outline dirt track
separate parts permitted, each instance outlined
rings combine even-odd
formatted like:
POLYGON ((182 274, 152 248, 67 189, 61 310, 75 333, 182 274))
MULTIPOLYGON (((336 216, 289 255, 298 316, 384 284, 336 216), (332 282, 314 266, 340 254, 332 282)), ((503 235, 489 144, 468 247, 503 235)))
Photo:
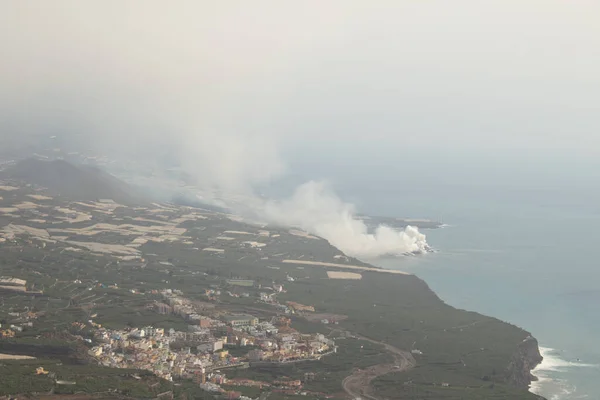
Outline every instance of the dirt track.
POLYGON ((399 372, 405 371, 415 366, 416 362, 413 356, 408 352, 397 348, 388 344, 357 335, 357 338, 368 341, 372 343, 383 345, 394 357, 394 362, 389 364, 379 364, 363 369, 357 370, 351 375, 345 378, 342 383, 343 388, 346 393, 354 399, 364 398, 372 400, 381 400, 379 397, 375 396, 370 385, 371 381, 377 377, 394 371, 399 372))

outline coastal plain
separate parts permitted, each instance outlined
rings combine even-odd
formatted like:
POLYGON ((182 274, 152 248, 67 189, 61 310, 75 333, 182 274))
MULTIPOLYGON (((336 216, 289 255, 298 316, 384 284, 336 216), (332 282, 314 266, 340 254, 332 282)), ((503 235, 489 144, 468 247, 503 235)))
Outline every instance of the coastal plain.
POLYGON ((419 277, 398 271, 383 270, 343 254, 325 240, 294 229, 251 224, 227 213, 169 203, 121 202, 108 198, 81 198, 9 177, 0 182, 0 274, 7 283, 2 289, 0 353, 36 359, 3 359, 0 373, 0 395, 81 394, 157 398, 162 392, 178 398, 215 398, 230 392, 256 397, 269 392, 269 399, 362 397, 376 399, 537 399, 526 390, 532 378, 530 371, 541 360, 535 339, 526 331, 496 319, 446 305, 419 277), (115 368, 92 354, 102 345, 97 332, 138 332, 149 327, 162 331, 189 332, 198 324, 166 304, 165 293, 174 293, 199 309, 200 318, 207 318, 225 326, 226 335, 236 332, 231 315, 249 315, 260 323, 284 319, 292 335, 319 335, 330 349, 300 362, 255 360, 257 346, 230 345, 227 357, 239 361, 244 368, 227 368, 218 392, 210 392, 184 371, 168 371, 168 380, 133 363, 129 368, 115 368), (301 389, 283 389, 273 386, 282 380, 301 383, 301 389), (265 382, 261 389, 236 385, 241 381, 265 382), (103 377, 92 384, 89 377, 103 377), (38 367, 50 373, 35 373, 38 367))

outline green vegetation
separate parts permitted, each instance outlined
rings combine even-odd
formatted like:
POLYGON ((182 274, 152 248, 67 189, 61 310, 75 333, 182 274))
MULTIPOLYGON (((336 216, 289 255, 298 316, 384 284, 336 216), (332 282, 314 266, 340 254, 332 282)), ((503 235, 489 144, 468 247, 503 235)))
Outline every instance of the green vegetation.
POLYGON ((339 340, 336 354, 325 356, 321 360, 302 362, 277 366, 254 367, 250 369, 232 371, 227 375, 232 378, 245 378, 268 382, 284 378, 305 380, 305 373, 315 372, 315 377, 305 383, 304 388, 309 391, 328 393, 341 393, 341 383, 344 378, 352 373, 355 368, 363 368, 373 365, 392 362, 394 358, 381 346, 367 341, 348 338, 339 340))
POLYGON ((145 308, 146 303, 136 306, 131 304, 126 307, 108 306, 99 307, 94 310, 97 314, 96 321, 105 327, 111 329, 121 329, 127 327, 135 327, 154 326, 160 328, 172 329, 183 331, 187 330, 188 324, 180 317, 172 315, 162 315, 145 308))
POLYGON ((235 386, 231 385, 222 385, 222 388, 228 391, 232 391, 239 392, 243 395, 248 397, 255 398, 259 397, 262 392, 263 392, 260 388, 256 387, 235 386))
POLYGON ((308 282, 288 286, 288 292, 280 298, 314 305, 318 312, 348 315, 348 319, 340 322, 338 327, 407 350, 418 349, 424 354, 417 357, 418 365, 435 367, 442 375, 439 380, 458 386, 457 378, 464 376, 478 381, 479 385, 490 385, 489 379, 497 383, 506 383, 506 369, 519 343, 528 336, 527 332, 493 318, 486 317, 479 314, 455 309, 445 304, 419 279, 413 276, 392 276, 380 273, 364 273, 361 281, 341 281, 318 279, 319 275, 325 278, 325 271, 313 267, 309 273, 316 278, 308 282))
POLYGON ((392 373, 378 378, 373 382, 378 394, 390 399, 418 399, 455 400, 506 399, 515 400, 535 400, 537 396, 519 389, 511 388, 504 384, 470 378, 459 371, 454 372, 446 368, 427 365, 423 367, 417 367, 404 373, 392 373), (450 386, 445 387, 441 384, 453 382, 450 386))
MULTIPOLYGON (((90 320, 109 328, 119 328, 150 325, 187 331, 187 322, 175 315, 162 315, 152 311, 152 305, 161 298, 157 291, 166 288, 180 290, 190 299, 207 301, 206 289, 220 290, 222 294, 213 302, 217 312, 240 311, 267 318, 282 312, 273 306, 257 302, 258 294, 274 283, 284 284, 285 292, 276 296, 279 302, 293 301, 315 307, 317 313, 343 316, 336 325, 310 322, 300 314, 292 315, 292 327, 307 333, 320 332, 333 337, 354 333, 407 350, 418 350, 423 353, 415 356, 419 365, 410 371, 382 376, 372 382, 378 394, 387 398, 473 399, 478 398, 529 399, 536 398, 523 390, 509 388, 507 368, 513 355, 528 333, 519 328, 489 317, 453 308, 445 304, 417 277, 363 271, 361 280, 336 280, 326 278, 328 268, 281 263, 284 258, 334 262, 340 252, 325 241, 292 236, 285 229, 268 228, 279 237, 259 238, 268 244, 259 250, 243 247, 238 240, 217 242, 215 238, 227 230, 254 231, 258 228, 230 220, 221 215, 213 215, 205 220, 183 222, 180 226, 188 229, 185 241, 148 242, 140 247, 144 260, 125 261, 100 253, 66 251, 64 243, 41 242, 20 237, 11 242, 0 243, 1 274, 28 280, 28 289, 44 291, 38 296, 15 293, 2 294, 0 305, 0 323, 5 324, 31 322, 15 339, 0 339, 0 352, 35 355, 40 359, 32 361, 4 361, 0 375, 2 393, 58 392, 84 391, 89 393, 112 389, 134 397, 153 397, 157 392, 173 390, 178 395, 196 399, 206 395, 188 381, 170 384, 138 371, 119 370, 82 364, 87 347, 81 344, 81 338, 91 338, 91 329, 76 324, 90 320), (57 387, 47 375, 33 375, 34 366, 47 365, 53 374, 78 382, 73 386, 57 387), (216 246, 226 250, 223 254, 203 253, 202 248, 216 246), (95 384, 87 377, 100 377, 95 384), (227 292, 248 297, 230 297, 227 292), (130 377, 135 373, 144 379, 130 377)), ((306 391, 341 394, 341 381, 355 369, 393 361, 391 355, 382 345, 351 338, 337 338, 338 352, 317 361, 229 371, 226 375, 269 381, 282 378, 304 379, 306 373, 314 372, 316 376, 305 384, 306 391)), ((139 213, 132 208, 118 208, 113 216, 97 215, 94 221, 55 224, 54 228, 83 227, 102 222, 110 223, 115 216, 130 224, 139 213)), ((104 233, 93 236, 74 235, 71 240, 94 241, 111 244, 126 244, 132 239, 121 234, 104 233)), ((1 218, 0 227, 10 223, 27 223, 27 218, 1 218)), ((269 399, 294 398, 273 393, 269 399)), ((240 355, 249 348, 229 351, 240 355)), ((348 263, 362 265, 361 261, 349 259, 348 263)))
POLYGON ((259 347, 251 346, 239 346, 225 345, 225 348, 222 350, 226 350, 231 356, 238 357, 242 357, 247 355, 249 351, 253 350, 258 348, 259 347))
POLYGON ((111 390, 121 394, 139 398, 153 397, 158 393, 171 390, 171 384, 145 371, 108 368, 91 365, 70 365, 48 359, 15 361, 11 360, 3 360, 0 370, 0 396, 15 393, 45 393, 52 390, 58 394, 65 394, 81 392, 94 393, 105 392, 111 390), (35 370, 40 366, 49 373, 37 375, 35 370), (75 384, 60 384, 60 381, 75 382, 75 384))

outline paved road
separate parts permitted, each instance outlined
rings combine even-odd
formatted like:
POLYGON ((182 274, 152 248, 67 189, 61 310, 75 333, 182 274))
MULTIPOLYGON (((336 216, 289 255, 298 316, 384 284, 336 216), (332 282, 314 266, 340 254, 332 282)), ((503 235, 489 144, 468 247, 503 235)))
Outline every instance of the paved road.
POLYGON ((357 370, 351 375, 345 378, 342 383, 342 387, 347 394, 355 399, 382 400, 374 395, 370 384, 372 380, 379 376, 384 375, 393 371, 400 372, 413 368, 416 364, 414 357, 408 352, 397 348, 389 344, 381 342, 359 335, 354 335, 360 339, 384 346, 394 357, 394 362, 389 364, 379 364, 363 369, 357 370))

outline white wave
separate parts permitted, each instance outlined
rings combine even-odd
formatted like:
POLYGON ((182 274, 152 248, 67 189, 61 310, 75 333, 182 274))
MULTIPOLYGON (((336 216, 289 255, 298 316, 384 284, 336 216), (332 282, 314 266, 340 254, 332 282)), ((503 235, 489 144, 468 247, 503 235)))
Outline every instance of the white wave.
MULTIPOLYGON (((544 375, 539 372, 537 376, 538 380, 531 383, 529 391, 537 395, 542 396, 549 400, 560 400, 573 399, 573 395, 577 392, 577 388, 565 380, 559 379, 554 379, 544 375)), ((576 397, 579 398, 585 398, 585 396, 576 397)))
POLYGON ((560 351, 550 348, 544 347, 540 347, 540 352, 544 359, 541 364, 536 367, 533 372, 534 373, 541 371, 550 371, 559 372, 562 370, 569 368, 599 368, 600 365, 596 364, 592 364, 584 363, 579 361, 575 362, 566 360, 560 357, 560 351))
POLYGON ((576 388, 571 389, 562 387, 560 390, 560 393, 557 393, 553 395, 548 399, 550 400, 557 400, 570 399, 572 395, 576 392, 576 388))
POLYGON ((569 369, 584 368, 599 368, 600 365, 585 363, 579 361, 575 362, 566 360, 561 357, 561 352, 555 349, 540 346, 540 352, 544 359, 531 373, 539 379, 531 383, 529 391, 537 395, 543 396, 549 400, 561 400, 584 399, 589 395, 576 395, 577 387, 566 380, 557 378, 560 374, 565 372, 569 369))
POLYGON ((538 381, 532 381, 529 388, 532 393, 536 394, 540 394, 539 392, 544 388, 545 384, 552 380, 550 379, 552 378, 546 377, 540 374, 539 376, 534 374, 536 376, 537 380, 538 381))

